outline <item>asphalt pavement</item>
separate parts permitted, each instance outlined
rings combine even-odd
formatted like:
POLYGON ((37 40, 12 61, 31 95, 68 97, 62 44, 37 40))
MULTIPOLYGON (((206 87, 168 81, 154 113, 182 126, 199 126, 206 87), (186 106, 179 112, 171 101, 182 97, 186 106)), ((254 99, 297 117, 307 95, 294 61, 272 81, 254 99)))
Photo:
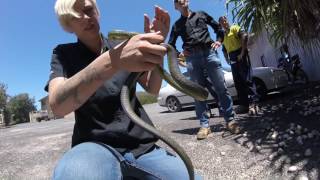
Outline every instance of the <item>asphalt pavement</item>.
MULTIPOLYGON (((320 179, 319 171, 320 167, 320 135, 319 131, 320 123, 320 85, 316 85, 302 90, 289 91, 284 93, 271 95, 268 99, 260 104, 261 113, 256 115, 238 115, 243 131, 240 135, 233 135, 224 130, 224 123, 223 118, 215 116, 210 119, 210 125, 213 132, 208 139, 197 141, 196 136, 199 126, 199 122, 195 117, 194 108, 187 108, 177 113, 169 113, 167 109, 156 104, 150 104, 144 106, 157 128, 167 133, 172 137, 184 148, 194 164, 195 171, 203 176, 205 180, 224 180, 285 179, 310 179, 315 180, 320 179)), ((54 166, 58 160, 70 147, 71 138, 74 120, 70 119, 59 119, 37 123, 26 123, 0 129, 0 179, 20 180, 27 179, 50 179, 54 166)), ((159 142, 160 146, 167 148, 165 144, 159 142)), ((211 111, 217 115, 217 108, 211 111)))

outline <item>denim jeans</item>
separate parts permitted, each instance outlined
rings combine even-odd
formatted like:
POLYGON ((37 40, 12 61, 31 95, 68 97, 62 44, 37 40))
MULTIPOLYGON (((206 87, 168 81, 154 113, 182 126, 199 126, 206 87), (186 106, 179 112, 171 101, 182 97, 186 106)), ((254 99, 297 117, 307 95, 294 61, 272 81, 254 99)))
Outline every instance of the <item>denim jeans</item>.
MULTIPOLYGON (((123 156, 111 147, 103 144, 91 142, 85 142, 87 143, 82 143, 74 147, 70 150, 66 152, 56 167, 53 176, 52 180, 132 180, 175 180, 179 179, 184 180, 189 178, 186 167, 181 159, 169 153, 163 149, 158 147, 155 148, 151 151, 137 158, 134 157, 132 153, 127 153, 123 156)), ((195 176, 195 180, 202 180, 201 176, 195 176)))
MULTIPOLYGON (((208 76, 212 83, 214 91, 217 95, 225 121, 227 122, 231 121, 234 117, 233 107, 233 103, 230 95, 226 87, 224 76, 222 69, 221 62, 218 55, 216 51, 210 48, 201 49, 199 48, 195 48, 186 59, 187 63, 187 69, 190 75, 192 81, 196 82, 204 87, 206 87, 207 82, 205 78, 204 72, 206 71, 208 76)), ((205 112, 207 105, 207 101, 201 101, 195 100, 196 115, 200 122, 200 127, 209 127, 209 118, 205 112)))

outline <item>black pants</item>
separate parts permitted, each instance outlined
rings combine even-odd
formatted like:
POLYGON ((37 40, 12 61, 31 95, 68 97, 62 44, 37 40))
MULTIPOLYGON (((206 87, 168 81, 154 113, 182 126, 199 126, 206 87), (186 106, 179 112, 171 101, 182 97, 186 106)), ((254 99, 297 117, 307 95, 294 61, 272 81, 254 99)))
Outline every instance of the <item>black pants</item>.
POLYGON ((252 80, 252 69, 248 53, 245 54, 241 60, 241 61, 237 60, 237 56, 241 54, 241 49, 229 53, 229 55, 231 63, 231 67, 234 81, 236 90, 237 90, 237 94, 239 99, 239 104, 243 106, 249 107, 249 104, 253 102, 258 100, 258 96, 256 92, 256 88, 252 80))

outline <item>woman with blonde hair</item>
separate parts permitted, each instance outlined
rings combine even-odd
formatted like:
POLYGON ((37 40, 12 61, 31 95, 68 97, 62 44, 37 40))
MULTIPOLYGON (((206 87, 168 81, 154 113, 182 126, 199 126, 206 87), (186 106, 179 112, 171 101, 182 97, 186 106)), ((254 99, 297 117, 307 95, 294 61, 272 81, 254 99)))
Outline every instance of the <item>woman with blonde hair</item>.
MULTIPOLYGON (((155 144, 158 139, 132 122, 122 108, 120 101, 120 91, 122 86, 131 72, 146 72, 137 80, 149 93, 158 94, 162 79, 153 67, 163 64, 163 59, 167 49, 160 45, 165 39, 169 30, 170 20, 168 12, 159 7, 155 7, 155 19, 150 23, 149 17, 145 15, 145 29, 146 33, 137 35, 116 46, 111 47, 109 41, 100 32, 99 18, 100 14, 95 0, 56 0, 55 11, 61 25, 65 31, 72 33, 77 37, 78 41, 74 43, 60 44, 54 48, 51 61, 51 71, 47 89, 49 93, 49 103, 55 115, 62 116, 75 111, 75 122, 72 139, 72 148, 66 152, 58 163, 53 174, 53 179, 61 179, 65 180, 74 179, 78 180, 87 179, 91 180, 136 179, 188 179, 188 173, 181 159, 169 153, 155 144)), ((133 109, 146 123, 153 125, 135 96, 132 101, 133 109)))

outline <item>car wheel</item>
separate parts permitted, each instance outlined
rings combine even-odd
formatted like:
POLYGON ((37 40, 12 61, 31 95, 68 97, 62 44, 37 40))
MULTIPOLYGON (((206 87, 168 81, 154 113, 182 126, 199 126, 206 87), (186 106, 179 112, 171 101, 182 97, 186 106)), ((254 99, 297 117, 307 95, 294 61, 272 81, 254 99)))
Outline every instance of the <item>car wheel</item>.
POLYGON ((172 112, 178 112, 180 111, 182 107, 179 101, 176 97, 171 96, 169 97, 168 97, 166 101, 166 105, 169 111, 172 112))
POLYGON ((258 79, 253 79, 253 83, 255 84, 257 94, 259 95, 261 100, 265 98, 267 94, 267 90, 266 86, 262 80, 258 79))

